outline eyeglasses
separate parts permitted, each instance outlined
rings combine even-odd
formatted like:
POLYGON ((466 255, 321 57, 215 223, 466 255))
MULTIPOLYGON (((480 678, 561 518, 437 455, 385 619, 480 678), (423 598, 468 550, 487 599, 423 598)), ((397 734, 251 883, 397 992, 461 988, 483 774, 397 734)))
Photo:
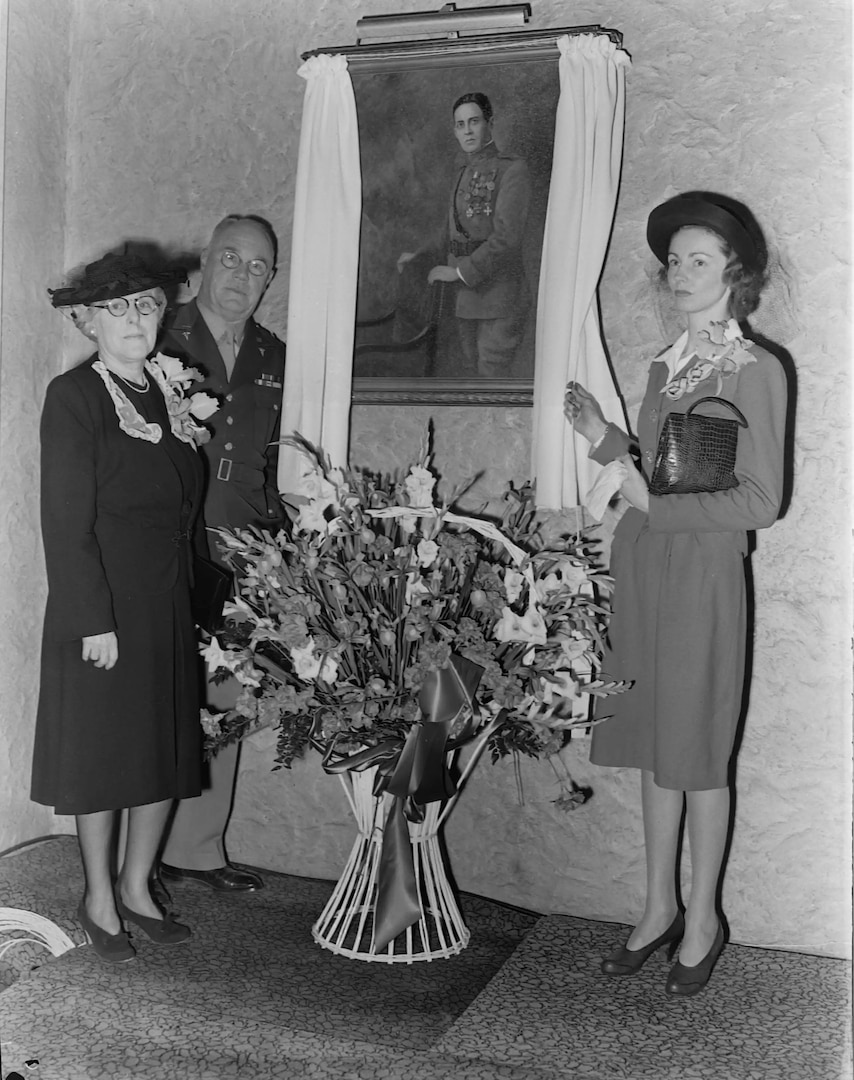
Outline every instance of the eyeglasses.
POLYGON ((131 301, 124 297, 113 298, 103 303, 95 303, 89 306, 107 309, 112 316, 119 318, 126 314, 132 301, 139 315, 151 315, 164 304, 151 296, 138 297, 131 301))
MULTIPOLYGON (((228 269, 234 270, 244 263, 238 253, 230 249, 226 249, 221 253, 220 260, 222 265, 228 269)), ((252 259, 245 263, 250 274, 257 277, 265 276, 268 272, 268 264, 262 259, 252 259)))

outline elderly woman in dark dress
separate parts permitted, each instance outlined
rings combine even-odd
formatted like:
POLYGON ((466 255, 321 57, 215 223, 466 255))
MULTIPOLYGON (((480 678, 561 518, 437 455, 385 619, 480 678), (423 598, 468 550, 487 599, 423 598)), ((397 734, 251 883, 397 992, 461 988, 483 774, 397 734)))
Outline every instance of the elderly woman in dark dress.
POLYGON ((170 944, 186 940, 191 931, 161 911, 149 892, 149 875, 173 799, 199 795, 201 762, 196 638, 190 603, 191 544, 204 551, 204 533, 199 518, 204 475, 195 446, 206 434, 187 412, 176 369, 150 360, 165 306, 164 284, 176 276, 150 268, 139 257, 121 252, 89 265, 78 284, 52 292, 52 301, 98 344, 97 354, 49 383, 42 418, 42 528, 49 590, 43 636, 40 691, 33 764, 32 799, 75 816, 87 888, 77 916, 100 957, 112 961, 130 960, 135 954, 122 920, 144 931, 156 943, 170 944), (126 849, 117 883, 111 877, 117 812, 129 807, 126 849))
POLYGON ((761 231, 747 208, 727 197, 707 192, 692 192, 669 200, 651 212, 647 238, 688 327, 679 340, 653 361, 637 424, 643 474, 628 456, 630 437, 605 420, 594 398, 576 383, 568 386, 564 414, 592 444, 591 456, 602 464, 621 459, 627 472, 621 489, 630 506, 616 529, 611 555, 615 587, 607 669, 612 677, 634 681, 630 691, 607 704, 612 716, 594 729, 591 759, 596 764, 641 768, 648 893, 643 914, 624 946, 602 961, 602 972, 614 976, 634 974, 658 947, 681 945, 679 960, 670 972, 665 989, 671 995, 693 995, 704 988, 725 941, 716 903, 729 823, 728 771, 744 689, 747 613, 744 561, 748 551, 748 531, 770 527, 776 519, 782 498, 787 391, 785 375, 776 357, 742 337, 738 323, 756 309, 768 259, 761 231), (735 403, 750 425, 739 429, 734 488, 708 493, 650 495, 647 485, 664 420, 671 411, 683 413, 702 397, 717 395, 735 403), (685 806, 693 879, 684 915, 677 902, 676 861, 682 808, 685 806))

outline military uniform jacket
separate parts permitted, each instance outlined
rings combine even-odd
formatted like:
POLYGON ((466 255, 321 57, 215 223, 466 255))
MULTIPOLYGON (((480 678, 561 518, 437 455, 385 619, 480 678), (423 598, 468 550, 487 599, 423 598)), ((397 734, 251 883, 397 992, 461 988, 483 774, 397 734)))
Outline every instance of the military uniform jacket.
POLYGON ((193 385, 193 390, 207 391, 218 399, 221 408, 204 424, 212 431, 212 439, 201 448, 207 472, 204 513, 207 526, 240 527, 248 525, 276 529, 284 518, 276 480, 285 352, 284 344, 251 318, 246 323, 243 340, 229 381, 218 346, 194 300, 178 309, 169 321, 162 344, 163 351, 178 356, 201 371, 205 381, 193 385))
POLYGON ((528 304, 528 294, 522 259, 522 246, 525 238, 530 200, 530 174, 523 159, 499 151, 492 142, 477 153, 462 157, 455 172, 450 195, 448 216, 439 244, 441 261, 458 268, 463 280, 457 287, 456 314, 459 318, 476 319, 508 318, 528 304), (474 248, 467 255, 454 252, 474 248))

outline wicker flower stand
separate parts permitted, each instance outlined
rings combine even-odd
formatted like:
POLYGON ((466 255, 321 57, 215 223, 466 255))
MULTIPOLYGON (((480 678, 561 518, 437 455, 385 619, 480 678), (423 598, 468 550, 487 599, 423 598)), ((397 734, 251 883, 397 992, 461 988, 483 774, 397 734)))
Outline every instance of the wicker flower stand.
POLYGON ((375 768, 339 775, 360 831, 344 870, 329 901, 311 930, 315 941, 332 952, 354 959, 389 964, 409 963, 453 956, 465 948, 470 938, 448 879, 440 846, 440 826, 455 802, 426 804, 423 822, 408 824, 420 910, 418 921, 396 937, 380 952, 374 948, 374 927, 378 874, 385 821, 393 799, 388 793, 376 798, 373 794, 375 768))

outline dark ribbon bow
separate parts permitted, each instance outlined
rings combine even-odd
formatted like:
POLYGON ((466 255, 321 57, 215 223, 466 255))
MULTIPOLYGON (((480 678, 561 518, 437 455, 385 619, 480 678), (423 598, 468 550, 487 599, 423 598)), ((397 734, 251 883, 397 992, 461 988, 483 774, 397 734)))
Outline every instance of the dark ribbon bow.
POLYGON ((447 767, 447 754, 471 739, 476 725, 473 714, 458 735, 451 741, 450 733, 463 708, 471 710, 473 697, 483 671, 482 667, 460 656, 452 655, 449 665, 428 674, 417 700, 424 718, 413 725, 404 740, 392 739, 354 754, 334 760, 334 748, 327 751, 322 765, 326 772, 334 774, 378 766, 373 795, 378 796, 387 791, 394 797, 385 821, 379 867, 374 925, 374 948, 380 952, 396 937, 420 918, 421 912, 407 821, 423 821, 423 806, 431 802, 443 801, 456 794, 457 786, 447 767))

